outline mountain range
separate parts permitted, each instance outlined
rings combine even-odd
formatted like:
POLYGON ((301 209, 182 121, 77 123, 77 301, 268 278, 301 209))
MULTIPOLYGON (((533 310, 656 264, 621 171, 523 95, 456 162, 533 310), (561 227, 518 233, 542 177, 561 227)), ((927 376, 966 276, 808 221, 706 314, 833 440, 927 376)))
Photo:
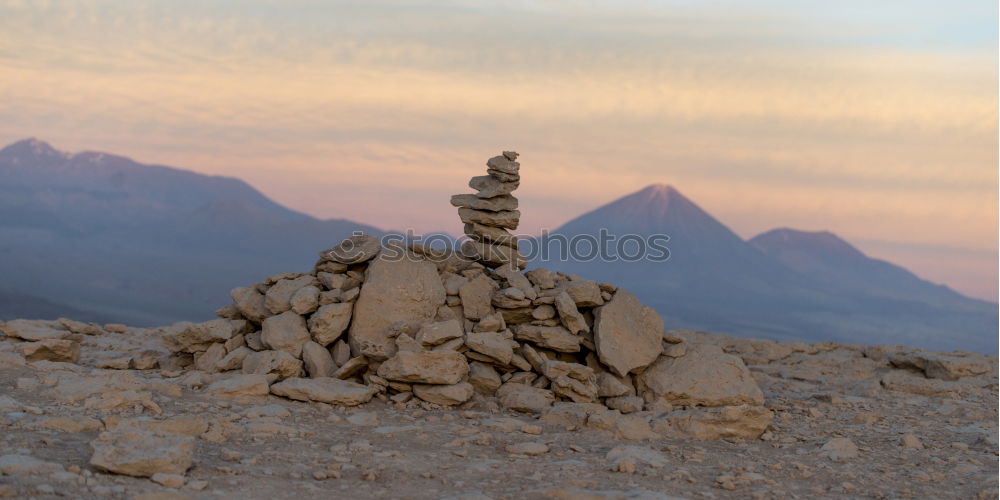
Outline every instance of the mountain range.
MULTIPOLYGON (((343 219, 321 220, 279 205, 239 179, 209 176, 164 166, 141 164, 124 157, 96 152, 69 154, 30 138, 0 149, 0 270, 5 278, 0 285, 0 318, 69 316, 123 322, 139 326, 208 319, 215 308, 227 302, 228 290, 282 271, 310 268, 319 251, 358 231, 383 236, 379 228, 343 219)), ((582 215, 533 242, 539 244, 581 235, 598 235, 602 228, 612 235, 668 235, 668 261, 535 260, 531 263, 617 284, 630 290, 662 314, 669 328, 690 328, 783 340, 905 344, 934 349, 997 352, 998 304, 966 297, 946 287, 928 282, 896 265, 869 257, 832 233, 776 229, 745 241, 671 186, 653 185, 582 215)))

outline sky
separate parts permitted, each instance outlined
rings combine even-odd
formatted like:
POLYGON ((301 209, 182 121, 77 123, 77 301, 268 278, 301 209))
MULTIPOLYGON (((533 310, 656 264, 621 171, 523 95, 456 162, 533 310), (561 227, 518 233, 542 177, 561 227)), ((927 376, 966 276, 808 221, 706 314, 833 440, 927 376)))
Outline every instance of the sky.
POLYGON ((671 184, 746 239, 774 227, 833 231, 873 256, 904 265, 921 276, 976 297, 997 300, 998 202, 997 2, 903 0, 815 2, 796 0, 435 1, 219 0, 0 0, 0 143, 35 136, 67 151, 101 150, 206 173, 240 177, 283 205, 323 218, 346 218, 388 229, 461 232, 448 196, 467 191, 467 178, 484 173, 485 159, 509 148, 522 154, 522 233, 535 234, 654 182, 671 184))

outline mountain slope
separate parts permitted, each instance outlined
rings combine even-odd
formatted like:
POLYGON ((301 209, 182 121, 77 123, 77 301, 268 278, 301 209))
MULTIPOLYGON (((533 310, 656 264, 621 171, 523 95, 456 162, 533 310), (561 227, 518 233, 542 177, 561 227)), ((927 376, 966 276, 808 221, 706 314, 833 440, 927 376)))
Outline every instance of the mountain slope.
POLYGON ((809 232, 786 228, 780 228, 760 234, 749 241, 752 245, 798 272, 825 283, 830 287, 839 287, 849 290, 862 290, 874 296, 921 301, 931 304, 947 303, 957 307, 967 306, 976 300, 964 296, 945 286, 925 281, 904 268, 882 260, 871 258, 836 235, 829 232, 809 232))
POLYGON ((585 214, 525 246, 530 254, 536 244, 550 249, 547 258, 533 254, 531 263, 617 284, 633 291, 665 316, 668 327, 701 329, 785 340, 833 341, 864 343, 900 343, 938 349, 963 349, 996 352, 997 305, 975 300, 922 281, 900 267, 868 258, 834 235, 812 238, 810 244, 792 251, 774 243, 783 233, 774 233, 749 244, 671 186, 653 185, 585 214), (636 262, 589 260, 577 258, 562 259, 552 247, 584 237, 593 238, 603 230, 617 238, 632 234, 646 238, 658 234, 669 236, 670 259, 662 263, 644 259, 636 262))
POLYGON ((101 153, 66 154, 32 138, 0 149, 0 265, 6 288, 58 302, 105 317, 138 325, 149 325, 209 318, 216 305, 226 302, 228 291, 235 286, 255 282, 272 273, 311 267, 319 249, 329 247, 358 230, 381 235, 377 228, 345 220, 320 220, 288 209, 267 198, 241 180, 208 176, 169 167, 139 164, 127 158, 101 153))

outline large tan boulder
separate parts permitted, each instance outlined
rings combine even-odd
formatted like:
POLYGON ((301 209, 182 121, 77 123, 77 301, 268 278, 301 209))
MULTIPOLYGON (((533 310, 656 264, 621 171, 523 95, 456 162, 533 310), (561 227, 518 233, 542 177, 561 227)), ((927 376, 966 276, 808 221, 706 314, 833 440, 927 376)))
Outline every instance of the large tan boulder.
POLYGON ((322 306, 311 316, 308 322, 308 328, 314 340, 319 344, 325 347, 339 339, 349 326, 352 317, 353 303, 335 303, 322 306))
POLYGON ((455 351, 435 351, 400 352, 379 366, 376 374, 388 380, 412 383, 452 385, 460 382, 469 373, 469 367, 465 356, 455 351))
POLYGON ((413 254, 399 256, 400 252, 382 252, 368 267, 364 284, 354 308, 353 318, 348 336, 351 348, 355 356, 363 355, 376 360, 388 359, 395 354, 396 347, 390 335, 391 329, 400 325, 418 326, 434 320, 438 309, 445 303, 446 293, 435 265, 413 254))
POLYGON ((711 344, 696 344, 689 345, 685 356, 677 358, 662 356, 641 374, 637 376, 637 385, 642 388, 647 401, 659 399, 675 405, 715 407, 746 404, 760 406, 764 401, 763 394, 747 368, 739 357, 727 354, 718 346, 711 344))
POLYGON ((291 378, 275 384, 270 387, 271 392, 276 395, 300 401, 314 401, 345 406, 356 406, 368 402, 378 392, 377 388, 329 377, 311 379, 291 378))
POLYGON ((645 367, 657 359, 662 350, 663 322, 659 315, 652 309, 643 305, 634 295, 620 288, 609 303, 595 309, 594 334, 596 347, 600 361, 614 373, 622 377, 639 368, 645 367))
POLYGON ((310 341, 311 337, 304 318, 292 311, 287 311, 263 321, 261 339, 264 345, 271 349, 284 351, 296 358, 301 358, 302 347, 306 342, 310 341))
POLYGON ((137 477, 150 477, 155 473, 176 474, 184 474, 192 465, 196 439, 187 436, 165 435, 149 432, 130 430, 103 432, 91 445, 94 451, 90 464, 99 470, 137 477))
POLYGON ((19 353, 29 362, 38 361, 46 361, 76 363, 80 357, 81 350, 78 342, 66 339, 48 339, 35 342, 29 342, 18 344, 16 347, 19 353))
POLYGON ((57 339, 64 339, 73 333, 63 328, 57 327, 55 323, 50 321, 17 319, 6 322, 7 323, 0 322, 0 332, 10 337, 16 338, 27 341, 37 341, 57 339))

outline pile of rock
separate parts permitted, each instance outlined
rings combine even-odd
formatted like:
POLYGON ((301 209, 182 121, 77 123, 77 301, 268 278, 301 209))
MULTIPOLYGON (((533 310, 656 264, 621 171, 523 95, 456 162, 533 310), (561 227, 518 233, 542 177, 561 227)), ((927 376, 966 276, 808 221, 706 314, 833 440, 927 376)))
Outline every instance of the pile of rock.
POLYGON ((511 195, 520 185, 520 165, 516 160, 519 155, 515 152, 505 151, 500 155, 487 160, 487 175, 474 177, 469 182, 470 187, 477 190, 477 194, 464 194, 454 195, 451 199, 451 205, 458 207, 458 213, 464 225, 464 233, 471 238, 462 244, 463 253, 490 267, 509 265, 516 269, 524 269, 527 260, 518 250, 518 239, 509 232, 518 228, 519 222, 518 199, 511 195))
MULTIPOLYGON (((400 404, 495 405, 517 411, 543 413, 572 402, 571 411, 627 413, 683 407, 736 407, 706 416, 721 422, 751 413, 760 416, 750 428, 733 431, 740 435, 761 434, 770 419, 761 392, 740 359, 709 346, 691 345, 665 334, 660 316, 628 292, 611 285, 538 268, 523 273, 516 249, 487 235, 517 226, 516 202, 510 194, 518 184, 516 154, 506 153, 490 160, 490 176, 472 180, 480 194, 453 199, 480 249, 504 246, 513 258, 501 261, 484 260, 485 251, 470 259, 461 252, 429 250, 419 245, 381 244, 375 236, 358 235, 323 253, 311 273, 281 273, 255 285, 232 290, 233 304, 218 311, 220 319, 200 324, 180 324, 167 328, 166 344, 180 363, 205 372, 240 371, 248 387, 295 399, 357 406, 375 397, 400 404)), ((700 425, 686 414, 678 411, 677 427, 700 425)), ((241 383, 229 380, 222 393, 241 383)))

